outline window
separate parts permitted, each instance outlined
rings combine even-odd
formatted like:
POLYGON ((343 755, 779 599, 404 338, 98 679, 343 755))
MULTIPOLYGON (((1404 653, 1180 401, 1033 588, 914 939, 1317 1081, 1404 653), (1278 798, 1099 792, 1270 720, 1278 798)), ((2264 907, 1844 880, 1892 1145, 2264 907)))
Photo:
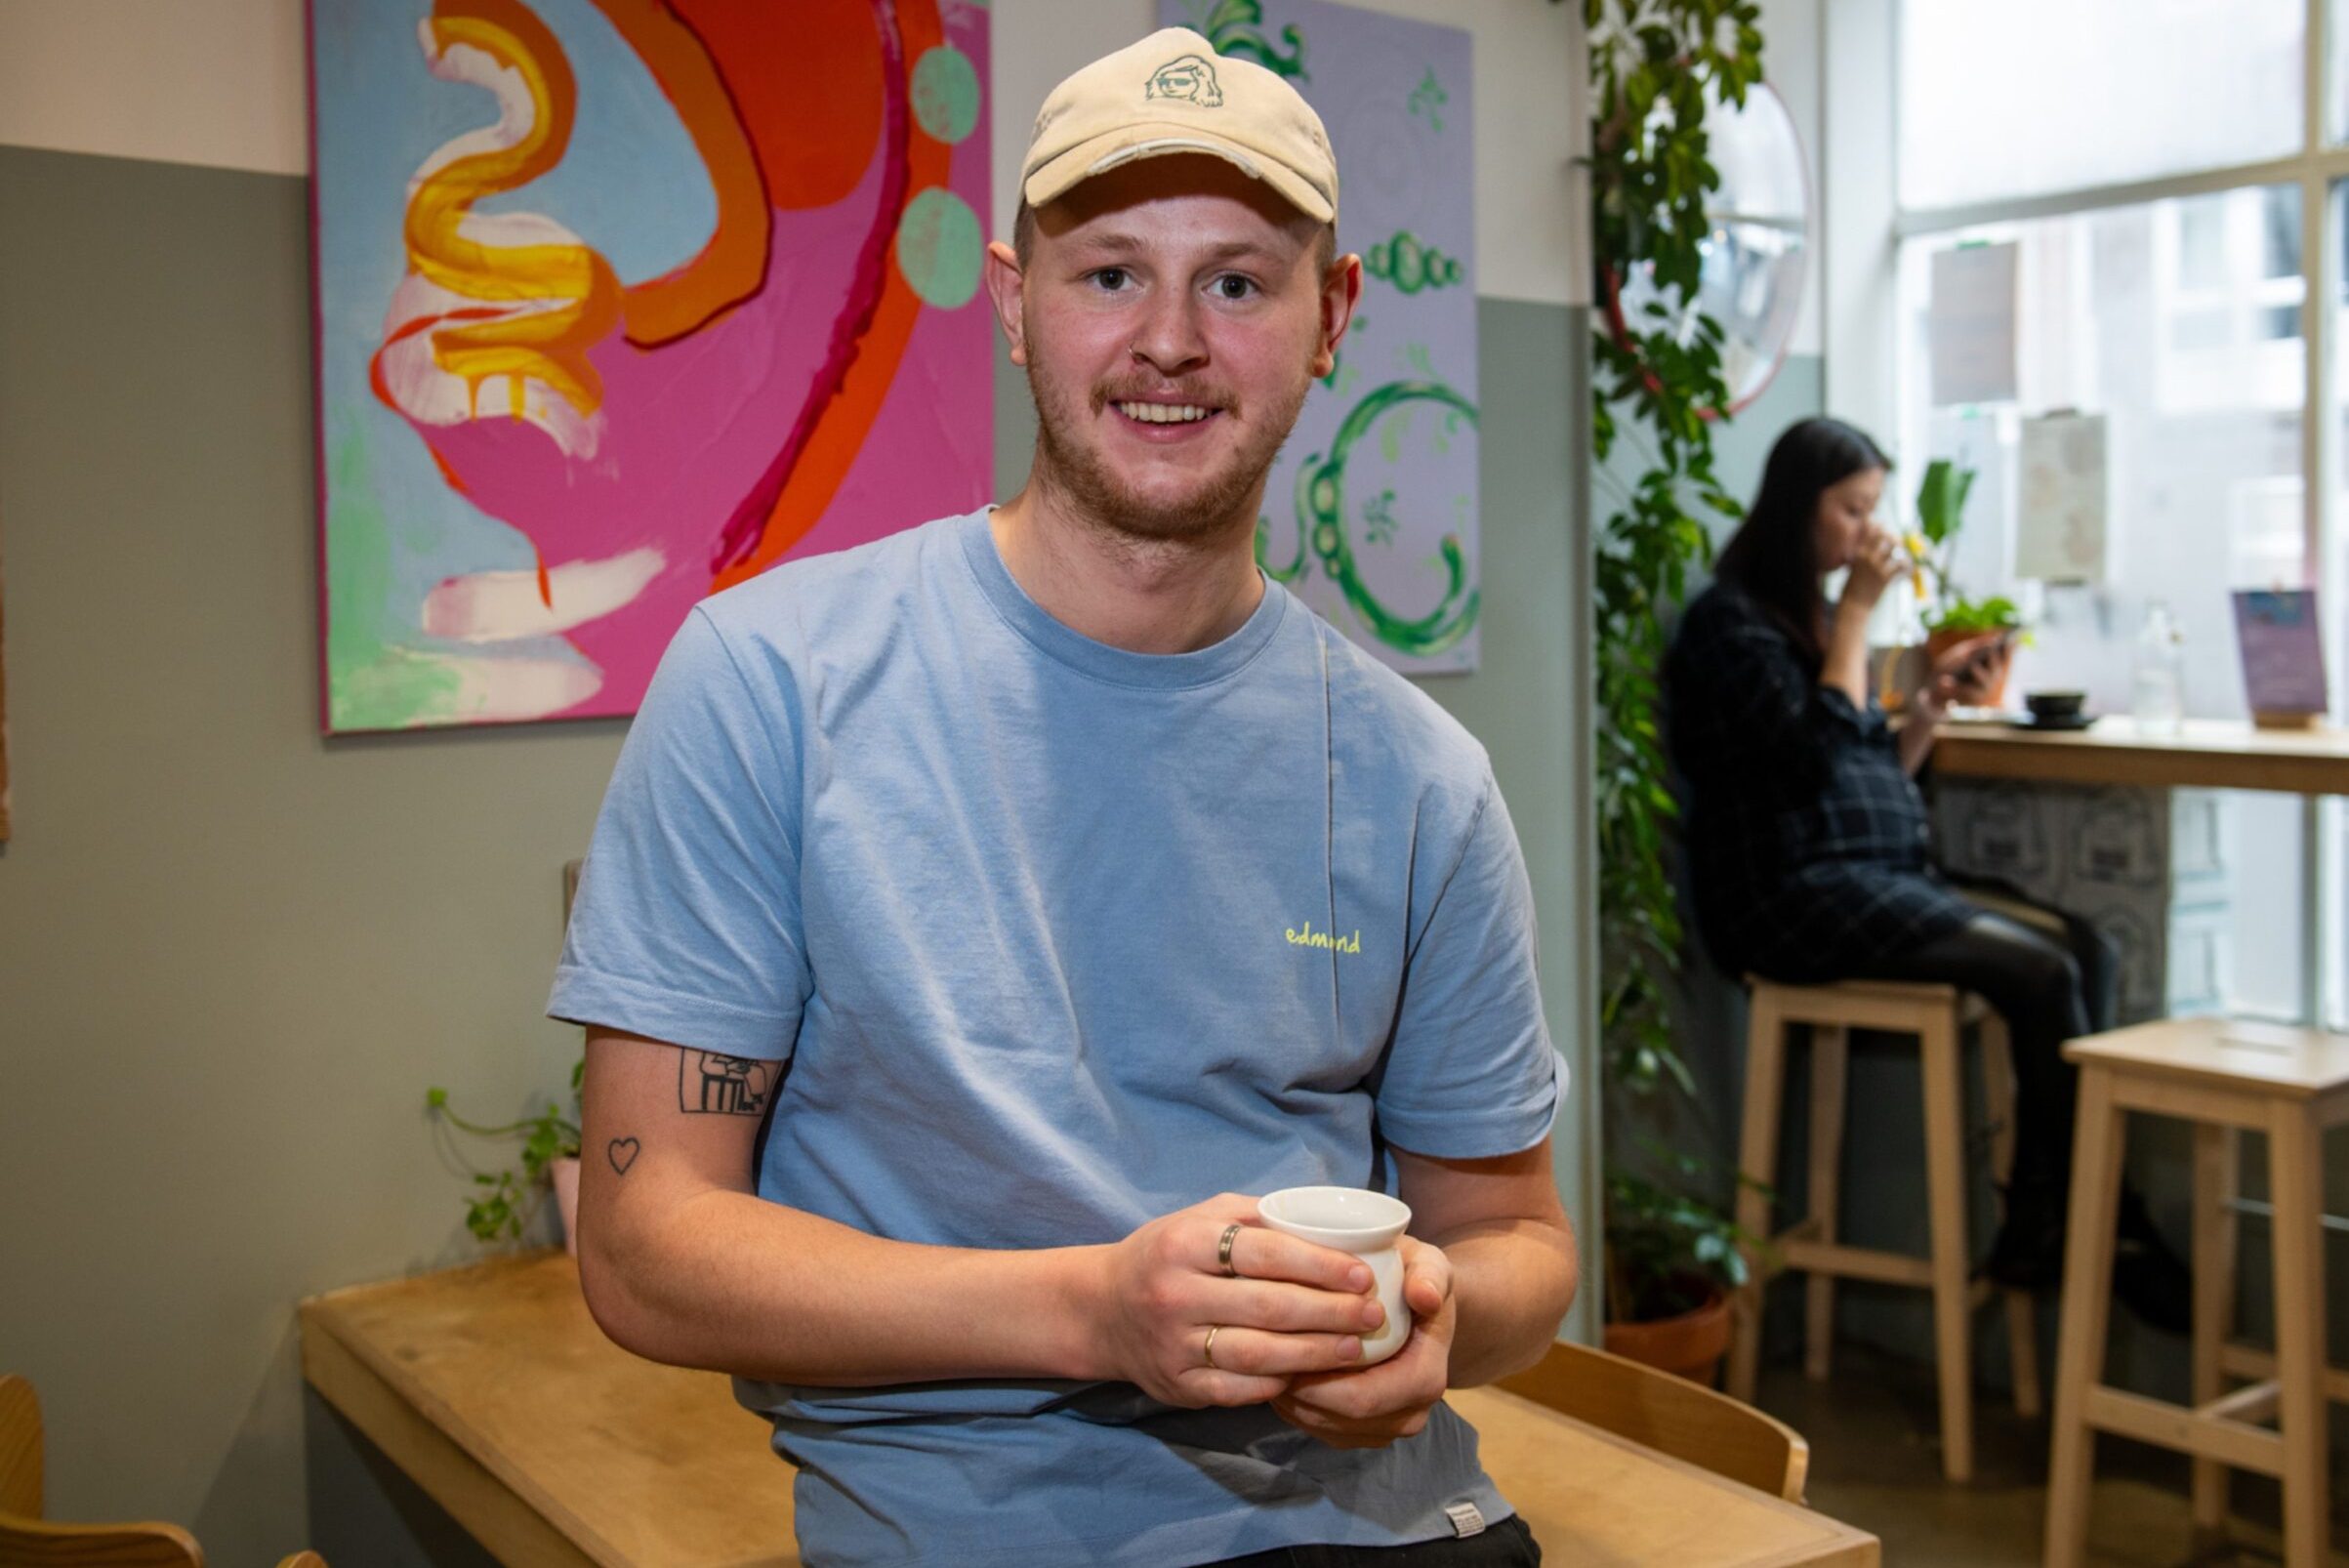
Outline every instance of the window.
MULTIPOLYGON (((1908 475, 1943 456, 1979 470, 1953 575, 1969 592, 2016 597, 2035 626, 2018 677, 2029 686, 2081 686, 2099 711, 2128 710, 2136 636, 2153 601, 2165 602, 2187 640, 2185 707, 2191 717, 2246 716, 2228 588, 2313 585, 2320 590, 2335 716, 2349 711, 2349 550, 2339 459, 2326 453, 2328 497, 2309 472, 2325 421, 2349 452, 2349 0, 1901 0, 1893 48, 1898 58, 1897 458, 1908 475), (2102 417, 2109 500, 2103 578, 2092 585, 2050 586, 2016 575, 2023 447, 2036 421, 2073 411, 2102 417), (1970 269, 1999 287, 1963 297, 1965 335, 1941 335, 1943 353, 1985 341, 1982 320, 2011 322, 2012 356, 1936 376, 1934 288, 1954 251, 2011 245, 2012 266, 1970 269), (2328 353, 2322 364, 2307 340, 2310 251, 2321 252, 2328 353), (2305 109, 2312 48, 2325 60, 2326 140, 2312 144, 2305 109)), ((2248 793, 2226 802, 2223 828, 2235 924, 2230 1001, 2248 1011, 2349 1020, 2349 806, 2248 793), (2323 911, 2326 948, 2312 951, 2306 934, 2323 911)))
MULTIPOLYGON (((1903 247, 1901 299, 1905 302, 1902 453, 1954 458, 1979 471, 1953 571, 1974 593, 2021 591, 2031 598, 2036 640, 2021 674, 2042 685, 2047 671, 2085 690, 2098 711, 2127 711, 2136 633, 2151 601, 2167 603, 2193 651, 2232 649, 2232 602, 2211 588, 2306 582, 2300 438, 2305 381, 2296 246, 2285 273, 2267 241, 2269 213, 2297 197, 2292 187, 2270 186, 1921 236, 1903 247), (2028 420, 2060 409, 2103 416, 2110 485, 2106 581, 2096 589, 2045 589, 2014 580, 2021 439, 2028 420), (1937 254, 1986 241, 2016 246, 2015 395, 1995 403, 1935 406, 1930 379, 1932 262, 1937 254), (2289 336, 2274 336, 2279 309, 2289 336)), ((2244 717, 2246 708, 2232 656, 2189 659, 2187 711, 2205 717, 2244 717)))

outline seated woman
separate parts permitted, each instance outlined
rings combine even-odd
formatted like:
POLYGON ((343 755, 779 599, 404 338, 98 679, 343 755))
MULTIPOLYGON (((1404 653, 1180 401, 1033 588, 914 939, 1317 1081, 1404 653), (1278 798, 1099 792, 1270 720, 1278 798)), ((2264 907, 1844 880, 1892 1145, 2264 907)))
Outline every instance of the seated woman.
MULTIPOLYGON (((1821 417, 1795 424, 1774 445, 1753 507, 1718 558, 1714 584, 1688 606, 1666 665, 1670 750, 1688 785, 1688 848, 1700 931, 1722 968, 1796 984, 1871 978, 1951 983, 1982 996, 2007 1021, 2017 1089, 2016 1156, 2001 1227, 1985 1269, 1996 1281, 2028 1289, 2053 1283, 2060 1274, 2077 1076, 2059 1052, 2065 1040, 2113 1026, 2117 960, 2107 941, 2083 919, 1995 899, 2027 920, 1985 906, 1994 895, 1956 887, 1933 864, 1927 811, 1915 781, 1948 706, 1984 698, 2009 654, 1996 635, 1967 642, 1940 659, 1894 727, 1870 694, 1867 620, 1904 562, 1897 540, 1873 521, 1890 466, 1875 442, 1853 427, 1821 417), (1829 603, 1822 579, 1847 567, 1841 598, 1829 603)), ((2124 1198, 2116 1290, 2149 1323, 2183 1330, 2190 1297, 2184 1266, 2162 1243, 2133 1194, 2124 1198)))

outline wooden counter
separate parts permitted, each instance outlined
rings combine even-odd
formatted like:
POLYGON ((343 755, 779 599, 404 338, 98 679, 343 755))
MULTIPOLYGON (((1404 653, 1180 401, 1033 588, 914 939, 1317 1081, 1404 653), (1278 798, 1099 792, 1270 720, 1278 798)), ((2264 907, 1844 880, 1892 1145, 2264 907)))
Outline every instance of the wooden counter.
POLYGON ((1945 722, 1933 752, 1933 767, 1938 774, 2081 784, 2261 790, 2315 795, 2349 795, 2349 729, 2268 730, 2244 722, 2189 720, 2176 735, 2146 733, 2126 716, 2109 716, 2082 731, 2034 731, 1994 722, 1945 722))
MULTIPOLYGON (((302 1357, 307 1380, 506 1564, 713 1568, 795 1564, 790 1469, 767 1447, 768 1424, 735 1405, 726 1378, 648 1364, 609 1343, 588 1315, 572 1259, 557 1251, 317 1297, 301 1306, 302 1357)), ((1485 1467, 1528 1521, 1552 1562, 1585 1565, 1670 1564, 1672 1568, 1879 1563, 1879 1545, 1868 1534, 1612 1436, 1507 1393, 1482 1388, 1453 1394, 1453 1406, 1481 1431, 1485 1467)))

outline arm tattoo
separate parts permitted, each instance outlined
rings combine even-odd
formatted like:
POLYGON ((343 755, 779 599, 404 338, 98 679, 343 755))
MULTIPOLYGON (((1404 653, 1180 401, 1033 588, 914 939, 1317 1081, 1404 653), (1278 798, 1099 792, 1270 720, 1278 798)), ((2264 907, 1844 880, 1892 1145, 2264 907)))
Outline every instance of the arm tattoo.
POLYGON ((624 1176, 635 1162, 640 1152, 640 1141, 634 1136, 609 1140, 607 1147, 607 1156, 616 1174, 624 1176))
POLYGON ((711 1113, 757 1117, 764 1114, 780 1066, 777 1062, 741 1058, 687 1048, 680 1051, 680 1110, 689 1114, 711 1113))

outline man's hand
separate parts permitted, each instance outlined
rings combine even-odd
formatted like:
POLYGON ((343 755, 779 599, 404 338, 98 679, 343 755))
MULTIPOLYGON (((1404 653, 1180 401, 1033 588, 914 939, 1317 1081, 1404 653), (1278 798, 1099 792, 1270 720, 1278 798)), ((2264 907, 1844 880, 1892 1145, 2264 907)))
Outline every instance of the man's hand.
POLYGON ((1339 1449, 1380 1447, 1420 1432, 1449 1386, 1451 1350, 1457 1320, 1451 1261, 1441 1249, 1405 1235, 1398 1243, 1405 1264, 1404 1298, 1416 1320, 1405 1345, 1387 1360, 1368 1368, 1300 1375, 1291 1382, 1288 1392, 1272 1400, 1274 1411, 1287 1422, 1339 1449))
POLYGON ((1368 1265, 1346 1255, 1262 1227, 1255 1198, 1227 1193, 1145 1224, 1105 1250, 1092 1314, 1095 1363, 1165 1403, 1189 1408, 1260 1404, 1287 1392, 1294 1378, 1350 1366, 1361 1357, 1361 1335, 1382 1322, 1368 1265), (1217 1262, 1221 1237, 1232 1224, 1241 1226, 1229 1255, 1235 1278, 1217 1262))

